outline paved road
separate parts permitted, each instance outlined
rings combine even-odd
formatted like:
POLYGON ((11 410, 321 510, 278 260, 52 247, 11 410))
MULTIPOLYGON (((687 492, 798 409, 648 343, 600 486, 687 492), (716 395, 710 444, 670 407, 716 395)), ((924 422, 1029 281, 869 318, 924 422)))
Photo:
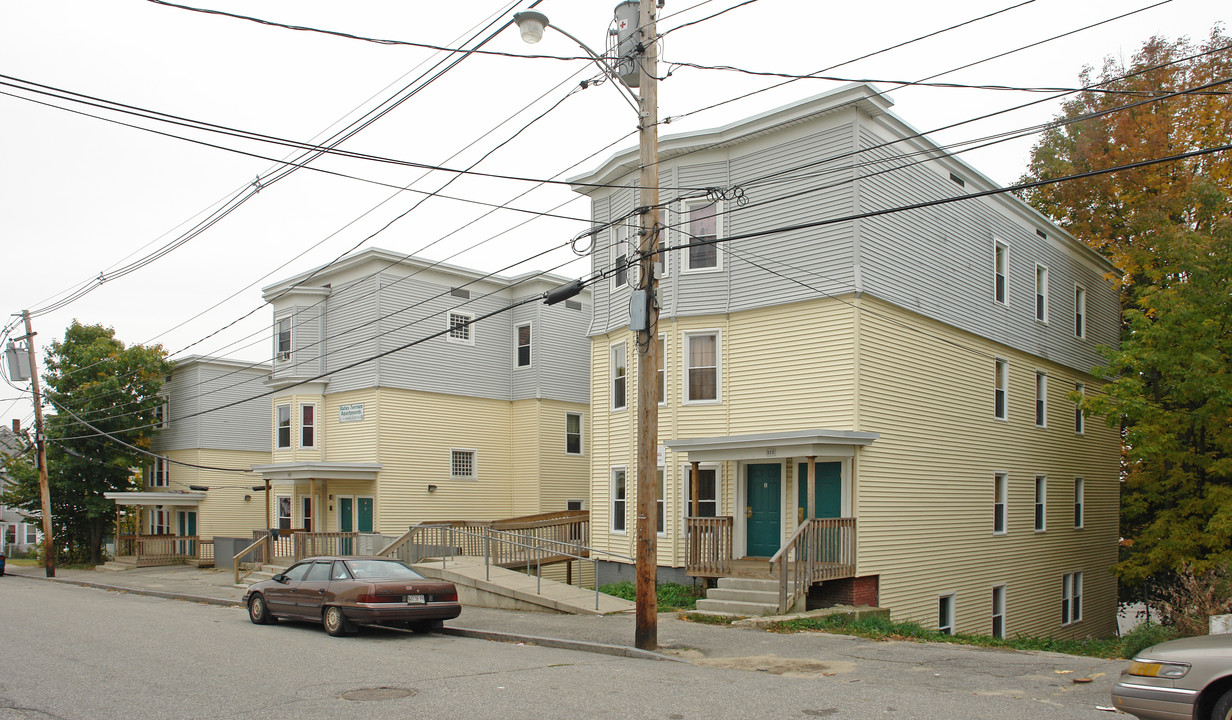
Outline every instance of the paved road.
POLYGON ((683 645, 671 650, 693 662, 653 661, 439 635, 417 636, 394 631, 369 630, 356 637, 330 638, 318 626, 286 623, 268 627, 252 626, 241 609, 125 594, 23 578, 0 579, 0 642, 9 666, 0 673, 0 718, 360 718, 367 720, 390 718, 661 718, 672 720, 699 718, 1108 718, 1109 714, 1094 709, 1102 694, 1048 669, 1065 665, 1039 655, 867 641, 835 636, 775 636, 763 632, 713 629, 746 650, 723 658, 683 645))

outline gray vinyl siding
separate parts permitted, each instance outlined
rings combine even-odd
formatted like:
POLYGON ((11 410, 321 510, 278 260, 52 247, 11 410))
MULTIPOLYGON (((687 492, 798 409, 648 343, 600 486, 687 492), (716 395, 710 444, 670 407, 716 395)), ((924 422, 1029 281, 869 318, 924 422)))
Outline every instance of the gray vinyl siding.
MULTIPOLYGON (((1116 344, 1119 312, 1115 291, 1089 261, 1062 245, 1058 237, 1040 238, 1034 226, 1008 212, 999 198, 983 198, 862 219, 860 223, 860 268, 863 290, 900 306, 1014 348, 1086 372, 1101 362, 1095 350, 1097 344, 1116 344), (994 301, 994 237, 1009 246, 1008 296, 1006 305, 994 301), (1038 323, 1035 318, 1035 264, 1049 267, 1049 323, 1038 323), (1075 282, 1087 289, 1087 337, 1080 341, 1073 334, 1073 296, 1075 282)), ((871 157, 888 159, 901 169, 862 178, 859 199, 862 212, 965 194, 975 189, 969 176, 965 189, 949 179, 949 171, 933 162, 908 165, 896 148, 868 149, 885 142, 872 129, 861 128, 861 144, 871 157)))
POLYGON ((275 313, 271 329, 272 335, 271 354, 273 358, 275 378, 316 376, 324 372, 322 357, 324 345, 323 320, 324 297, 301 297, 297 303, 279 310, 275 313), (277 322, 285 318, 291 318, 291 356, 284 360, 277 356, 277 322))
POLYGON ((195 448, 265 452, 270 451, 270 434, 262 430, 271 427, 271 411, 268 399, 256 397, 267 391, 265 381, 269 374, 269 367, 264 365, 247 368, 234 363, 216 364, 198 362, 173 370, 164 388, 168 396, 171 409, 171 424, 156 435, 153 446, 158 452, 195 448), (221 409, 196 415, 214 408, 221 409))
MULTIPOLYGON (((589 363, 590 343, 586 336, 586 329, 590 321, 590 304, 588 296, 579 296, 576 300, 582 303, 582 310, 569 309, 563 302, 552 306, 536 303, 519 308, 513 318, 510 329, 529 321, 532 325, 532 368, 513 368, 513 401, 533 398, 557 400, 585 404, 589 403, 589 363)), ((510 359, 513 366, 514 351, 512 338, 517 337, 511 333, 510 359)))
POLYGON ((373 360, 345 370, 340 369, 376 356, 378 346, 378 309, 379 282, 376 277, 367 277, 344 287, 335 287, 329 297, 326 316, 326 345, 331 392, 340 392, 378 385, 381 359, 373 360))

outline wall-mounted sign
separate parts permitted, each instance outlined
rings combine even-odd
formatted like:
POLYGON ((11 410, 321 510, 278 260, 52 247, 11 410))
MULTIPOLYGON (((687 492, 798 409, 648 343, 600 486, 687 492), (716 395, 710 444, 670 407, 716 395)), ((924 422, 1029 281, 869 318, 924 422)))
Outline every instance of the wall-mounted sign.
POLYGON ((339 409, 339 422, 342 423, 363 421, 364 417, 364 403, 340 405, 339 409))

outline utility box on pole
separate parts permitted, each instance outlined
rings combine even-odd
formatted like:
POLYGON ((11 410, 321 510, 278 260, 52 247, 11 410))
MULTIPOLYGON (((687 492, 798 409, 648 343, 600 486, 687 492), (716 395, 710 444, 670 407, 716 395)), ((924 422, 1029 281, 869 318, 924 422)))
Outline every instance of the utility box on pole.
POLYGON ((26 381, 31 379, 31 369, 28 354, 25 347, 18 347, 13 341, 9 341, 5 349, 5 356, 10 380, 15 381, 26 381))
POLYGON ((640 40, 640 16, 641 10, 639 0, 628 0, 616 6, 612 36, 613 41, 610 48, 615 57, 615 73, 626 86, 632 88, 640 88, 640 68, 637 59, 640 40))

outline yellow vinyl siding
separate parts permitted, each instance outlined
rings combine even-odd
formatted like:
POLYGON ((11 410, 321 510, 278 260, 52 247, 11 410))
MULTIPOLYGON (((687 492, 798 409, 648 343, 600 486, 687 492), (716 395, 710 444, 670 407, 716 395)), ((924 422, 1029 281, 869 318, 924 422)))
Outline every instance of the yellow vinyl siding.
MULTIPOLYGON (((189 492, 189 484, 209 487, 205 498, 197 507, 197 535, 202 538, 223 537, 251 537, 251 530, 265 526, 264 492, 253 492, 252 487, 264 484, 260 476, 250 473, 221 471, 171 464, 169 490, 189 492), (252 499, 245 501, 244 495, 249 495, 252 499)), ((166 456, 175 461, 211 467, 244 469, 269 460, 268 453, 258 452, 193 448, 167 451, 166 456)), ((173 513, 172 520, 173 531, 177 531, 176 520, 173 513)), ((194 510, 192 506, 173 508, 177 510, 194 510)))
POLYGON ((544 445, 546 440, 542 431, 543 416, 540 401, 531 399, 512 402, 511 413, 510 453, 513 473, 511 490, 513 498, 508 516, 520 516, 538 513, 542 503, 542 489, 539 484, 544 445))
POLYGON ((320 444, 324 446, 324 460, 332 462, 374 462, 379 452, 379 434, 376 430, 380 416, 379 393, 373 388, 364 389, 326 395, 320 409, 321 416, 318 422, 323 434, 320 444), (339 422, 341 405, 363 404, 363 417, 362 421, 339 422))
MULTIPOLYGON (((321 461, 325 455, 323 449, 328 435, 324 432, 326 404, 323 396, 314 394, 302 394, 275 397, 271 402, 271 443, 273 463, 292 462, 321 461), (312 404, 316 405, 315 426, 315 446, 311 448, 301 448, 301 405, 312 404), (291 410, 290 448, 277 448, 277 412, 276 408, 281 405, 289 405, 291 410)), ((335 415, 337 411, 336 405, 334 411, 335 415)))
POLYGON ((514 436, 515 445, 522 443, 529 444, 533 433, 538 433, 538 473, 528 477, 527 481, 537 488, 538 504, 530 513, 551 512, 565 510, 569 499, 585 500, 588 495, 590 435, 589 423, 590 409, 587 405, 546 399, 534 401, 538 414, 538 424, 534 428, 515 425, 514 436), (566 413, 579 413, 582 417, 582 455, 571 455, 566 453, 566 413))
POLYGON ((857 455, 858 572, 862 575, 880 575, 880 601, 897 617, 937 625, 937 595, 955 592, 956 631, 990 633, 992 586, 1006 584, 1006 634, 1066 636, 1105 635, 1115 631, 1115 582, 1108 570, 1117 558, 1118 438, 1101 423, 1087 422, 1085 436, 1074 436, 1068 391, 1079 381, 1092 390, 1099 385, 1093 378, 933 322, 866 296, 858 301, 868 309, 861 318, 860 388, 861 430, 880 433, 880 439, 857 455), (1074 571, 1084 572, 1083 621, 1060 627, 1061 576, 1074 571), (1009 360, 1008 422, 993 420, 993 357, 1009 360), (1008 474, 1008 533, 993 536, 993 482, 999 471, 1008 474), (1038 368, 1049 372, 1049 421, 1046 430, 1034 426, 1035 373, 1038 368), (1047 475, 1047 532, 1033 531, 1035 476, 1047 475), (1073 529, 1073 477, 1083 476, 1086 486, 1086 524, 1082 530, 1073 529))

